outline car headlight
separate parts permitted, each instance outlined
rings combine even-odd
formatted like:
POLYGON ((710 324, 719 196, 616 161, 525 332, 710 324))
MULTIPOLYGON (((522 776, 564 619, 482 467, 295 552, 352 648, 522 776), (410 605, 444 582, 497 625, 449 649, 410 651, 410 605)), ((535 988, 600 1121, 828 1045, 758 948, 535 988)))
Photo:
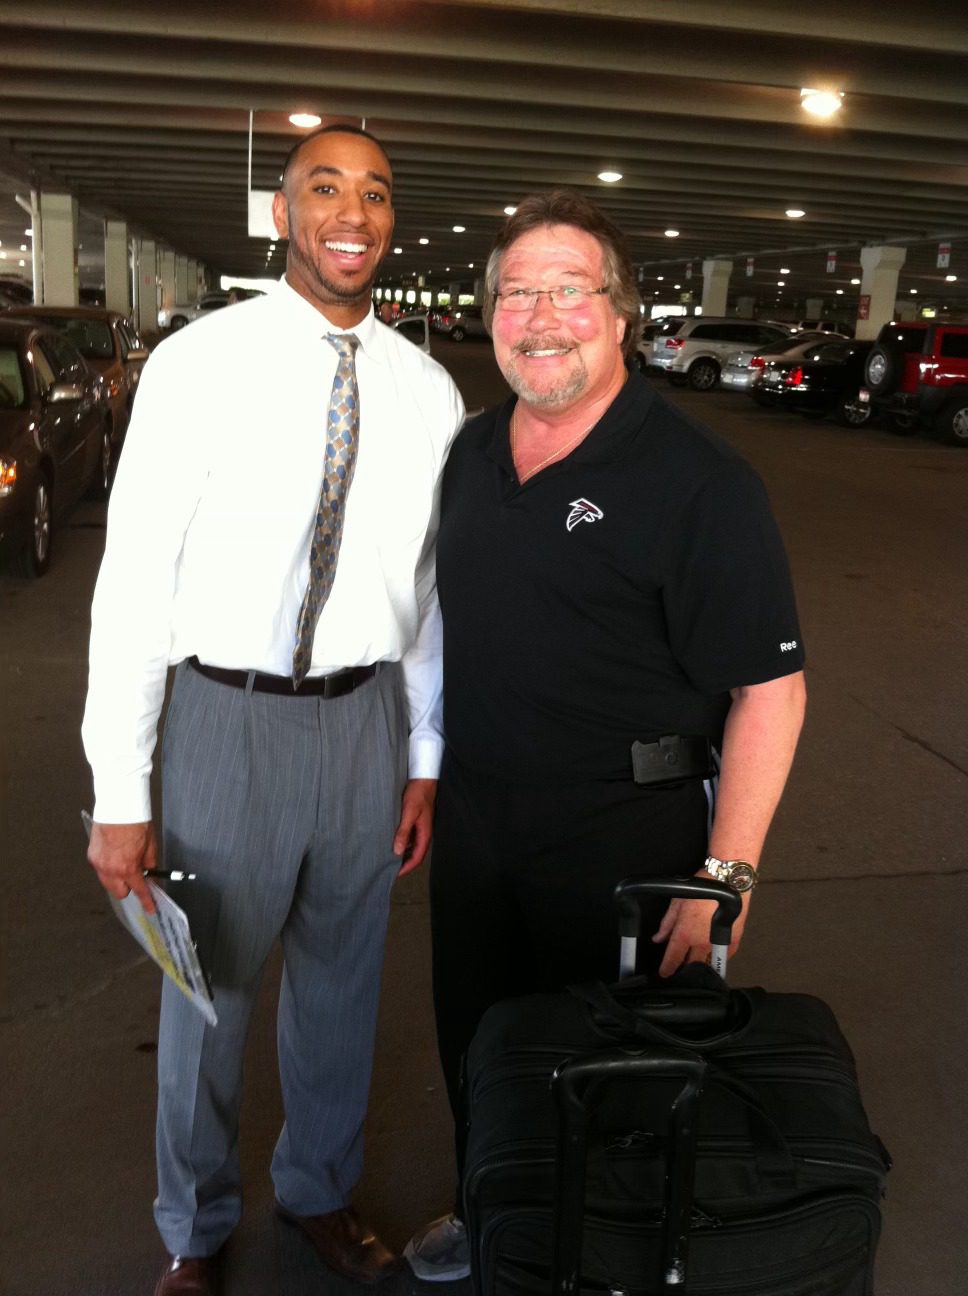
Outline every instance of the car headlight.
POLYGON ((15 460, 0 458, 0 498, 8 496, 13 492, 17 478, 17 465, 15 460))

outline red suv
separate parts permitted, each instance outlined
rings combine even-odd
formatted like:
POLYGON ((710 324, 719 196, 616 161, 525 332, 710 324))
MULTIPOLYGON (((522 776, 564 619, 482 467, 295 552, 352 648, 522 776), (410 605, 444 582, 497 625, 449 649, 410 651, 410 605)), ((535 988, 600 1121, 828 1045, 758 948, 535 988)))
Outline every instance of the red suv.
POLYGON ((883 327, 865 365, 865 384, 859 395, 880 411, 887 426, 902 434, 924 426, 950 443, 968 448, 968 323, 917 321, 909 323, 889 323, 883 327))

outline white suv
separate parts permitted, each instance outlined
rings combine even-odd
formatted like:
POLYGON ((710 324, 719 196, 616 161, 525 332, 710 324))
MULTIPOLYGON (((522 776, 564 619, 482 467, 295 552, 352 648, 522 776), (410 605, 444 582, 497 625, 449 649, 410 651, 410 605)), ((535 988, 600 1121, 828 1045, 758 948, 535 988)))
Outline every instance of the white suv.
POLYGON ((767 347, 790 337, 794 330, 787 326, 735 318, 717 317, 674 317, 666 320, 652 340, 652 365, 666 372, 671 382, 681 385, 687 383, 695 390, 708 390, 716 386, 727 355, 740 347, 767 347))

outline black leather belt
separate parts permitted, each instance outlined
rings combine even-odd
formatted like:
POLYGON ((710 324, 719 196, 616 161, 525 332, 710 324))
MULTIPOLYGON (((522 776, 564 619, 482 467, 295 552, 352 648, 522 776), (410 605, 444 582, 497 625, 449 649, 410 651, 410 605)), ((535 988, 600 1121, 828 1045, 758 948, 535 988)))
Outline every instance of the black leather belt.
MULTIPOLYGON (((307 677, 298 689, 294 689, 292 679, 288 677, 264 674, 255 672, 251 691, 291 697, 320 696, 328 700, 348 694, 374 676, 377 668, 375 663, 367 666, 349 668, 326 676, 307 677)), ((188 663, 193 669, 213 681, 233 687, 244 689, 248 687, 251 672, 201 664, 195 656, 188 658, 188 663)))
POLYGON ((701 736, 669 735, 650 743, 634 742, 631 749, 634 782, 645 785, 659 784, 689 778, 710 778, 716 771, 709 740, 701 736))

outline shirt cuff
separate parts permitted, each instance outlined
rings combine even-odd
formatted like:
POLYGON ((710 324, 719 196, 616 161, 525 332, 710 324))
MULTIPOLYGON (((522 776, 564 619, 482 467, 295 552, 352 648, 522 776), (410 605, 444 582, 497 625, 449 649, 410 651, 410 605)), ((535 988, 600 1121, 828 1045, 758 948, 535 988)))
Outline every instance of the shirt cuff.
POLYGON ((95 803, 92 817, 95 822, 110 824, 149 823, 152 818, 149 776, 145 775, 123 781, 99 780, 95 777, 95 803))
POLYGON ((444 748, 443 738, 425 735, 412 735, 409 744, 409 764, 408 771, 410 779, 438 779, 444 748))

